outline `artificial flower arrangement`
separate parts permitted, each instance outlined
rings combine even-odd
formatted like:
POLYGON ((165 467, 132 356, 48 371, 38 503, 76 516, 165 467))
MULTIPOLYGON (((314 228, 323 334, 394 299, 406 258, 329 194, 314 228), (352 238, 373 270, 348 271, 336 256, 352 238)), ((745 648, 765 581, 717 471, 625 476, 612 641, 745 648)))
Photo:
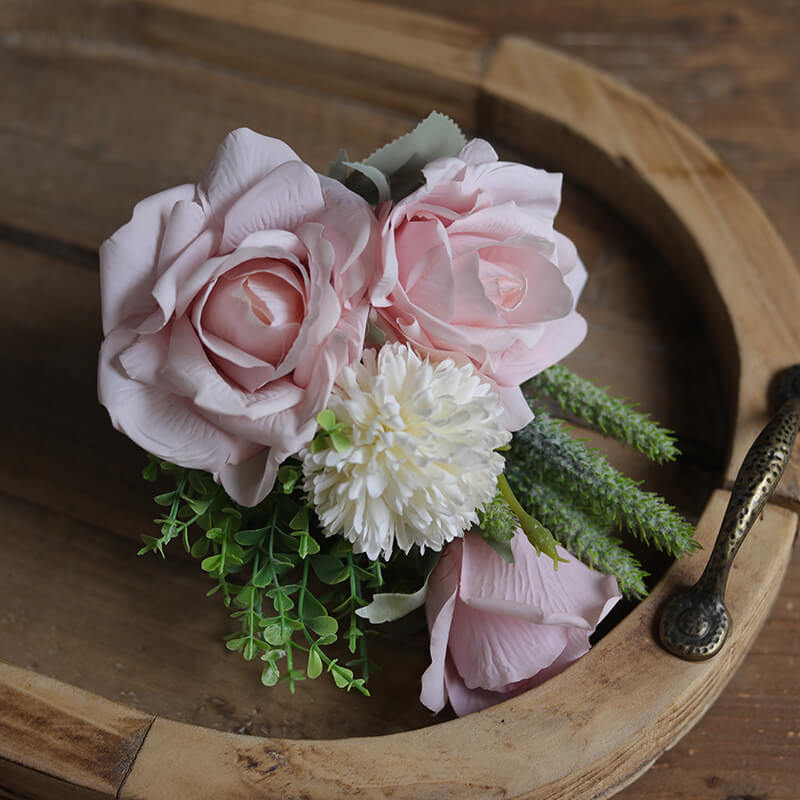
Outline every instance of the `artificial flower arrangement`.
POLYGON ((171 478, 171 488, 155 498, 165 511, 139 553, 160 552, 175 539, 198 560, 240 627, 227 638, 227 648, 259 662, 265 686, 330 674, 338 687, 369 693, 368 629, 426 606, 431 663, 422 676, 421 701, 435 712, 450 704, 460 716, 535 686, 589 650, 589 635, 621 596, 645 596, 644 570, 611 532, 620 527, 676 556, 695 548, 691 527, 659 497, 642 491, 569 433, 547 409, 556 406, 662 462, 677 455, 671 434, 557 363, 583 340, 587 324, 574 308, 587 275, 571 242, 552 227, 560 201, 561 176, 499 159, 487 141, 466 139, 452 120, 434 112, 413 131, 356 163, 342 150, 327 176, 317 174, 284 143, 241 128, 226 137, 200 183, 168 189, 137 204, 131 219, 100 248, 104 337, 99 364, 99 395, 115 426, 152 455, 143 476, 171 478))

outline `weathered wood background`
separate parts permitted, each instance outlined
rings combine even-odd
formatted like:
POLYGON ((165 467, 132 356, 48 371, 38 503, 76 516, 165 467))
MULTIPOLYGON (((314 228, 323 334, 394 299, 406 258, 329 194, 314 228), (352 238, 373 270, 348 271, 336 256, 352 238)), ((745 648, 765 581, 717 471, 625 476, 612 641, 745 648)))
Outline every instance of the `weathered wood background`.
MULTIPOLYGON (((194 564, 131 558, 132 540, 149 524, 148 488, 138 480, 139 454, 112 431, 94 400, 93 375, 99 328, 95 247, 123 222, 140 196, 196 177, 224 132, 243 123, 285 139, 321 170, 338 144, 362 154, 409 127, 414 118, 372 105, 326 100, 324 93, 291 88, 280 74, 273 80, 203 63, 201 55, 170 58, 141 46, 128 3, 81 0, 68 4, 38 0, 0 0, 0 297, 0 362, 8 382, 0 397, 2 442, 0 510, 0 658, 144 710, 227 731, 298 737, 362 735, 417 727, 432 722, 412 701, 426 654, 411 646, 401 685, 376 682, 374 701, 334 697, 321 685, 307 688, 303 700, 258 690, 256 672, 216 645, 229 623, 214 601, 201 601, 206 584, 194 564), (33 6, 41 16, 32 33, 18 30, 33 6)), ((769 213, 796 259, 800 259, 800 7, 794 2, 700 3, 568 0, 555 4, 465 0, 371 2, 376 15, 384 5, 424 10, 470 25, 460 35, 492 38, 507 33, 525 35, 587 61, 648 94, 706 138, 769 213)), ((696 346, 706 333, 696 308, 687 304, 656 249, 578 187, 567 187, 562 228, 578 242, 593 275, 582 302, 594 332, 571 364, 633 399, 680 432, 688 456, 683 466, 658 473, 623 453, 614 455, 693 515, 701 509, 720 474, 727 427, 715 353, 696 346)), ((697 728, 619 797, 664 800, 795 800, 800 782, 800 558, 796 554, 770 619, 736 677, 697 728)), ((122 742, 139 735, 138 717, 109 725, 122 742)), ((243 68, 258 59, 257 54, 241 52, 243 68)))

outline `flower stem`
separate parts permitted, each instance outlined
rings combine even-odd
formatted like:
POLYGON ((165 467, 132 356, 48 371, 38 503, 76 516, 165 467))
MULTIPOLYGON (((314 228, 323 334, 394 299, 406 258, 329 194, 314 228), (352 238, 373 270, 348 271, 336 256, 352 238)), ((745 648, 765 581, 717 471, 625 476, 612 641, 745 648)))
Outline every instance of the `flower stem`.
POLYGON ((557 572, 559 562, 567 562, 558 555, 556 547, 556 541, 552 534, 536 519, 525 511, 514 494, 504 474, 498 476, 498 487, 503 497, 519 520, 522 529, 529 541, 534 547, 539 555, 543 553, 553 560, 554 568, 557 572))

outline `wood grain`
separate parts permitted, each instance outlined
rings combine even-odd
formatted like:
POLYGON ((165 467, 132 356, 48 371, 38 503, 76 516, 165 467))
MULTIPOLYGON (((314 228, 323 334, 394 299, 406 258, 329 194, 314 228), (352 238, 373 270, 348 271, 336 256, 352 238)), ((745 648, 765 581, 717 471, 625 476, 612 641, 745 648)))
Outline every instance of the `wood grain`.
MULTIPOLYGON (((502 104, 488 105, 479 84, 485 71, 519 68, 518 43, 506 42, 494 57, 493 37, 506 32, 496 6, 483 30, 468 23, 486 19, 487 6, 460 2, 456 21, 435 21, 415 11, 343 1, 289 6, 269 0, 224 4, 195 0, 133 2, 80 0, 70 5, 31 0, 0 3, 0 64, 7 78, 0 87, 0 141, 6 185, 0 199, 0 252, 4 295, 16 298, 0 315, 0 361, 34 391, 0 395, 4 419, 19 420, 3 437, 12 458, 0 459, 9 542, 46 529, 38 547, 52 549, 53 597, 45 601, 25 577, 26 552, 7 560, 0 632, 0 655, 163 715, 228 731, 307 736, 368 735, 424 725, 405 699, 415 695, 414 670, 401 690, 387 685, 377 711, 362 707, 352 721, 323 694, 291 699, 270 694, 273 712, 266 717, 248 695, 249 671, 213 649, 225 625, 224 614, 195 615, 202 579, 186 564, 129 566, 129 543, 150 517, 147 488, 139 484, 136 449, 108 430, 102 410, 93 404, 93 353, 99 340, 93 249, 126 218, 133 201, 164 186, 196 178, 225 130, 244 123, 287 139, 319 170, 343 142, 361 154, 403 131, 435 104, 474 129, 490 121, 526 159, 549 143, 526 137, 548 129, 514 108, 531 100, 527 72, 502 104), (139 651, 121 639, 114 622, 123 608, 135 631, 160 631, 162 645, 139 651), (48 617, 32 613, 40 605, 58 609, 56 631, 73 645, 50 652, 48 617), (127 611, 155 574, 164 578, 142 609, 127 611), (359 10, 358 37, 344 36, 336 18, 359 10), (81 594, 81 585, 101 586, 104 573, 127 576, 109 589, 81 594), (212 673, 196 669, 200 652, 222 689, 218 695, 203 694, 212 673), (133 683, 116 666, 115 651, 140 675, 133 683), (167 570, 186 596, 177 602, 169 596, 167 570), (174 686, 161 684, 152 662, 167 666, 174 686), (158 610, 171 604, 180 620, 158 620, 158 610), (100 597, 108 606, 90 640, 100 597), (82 655, 88 646, 98 655, 87 670, 82 655), (107 530, 124 536, 103 546, 107 530), (89 568, 93 552, 108 551, 89 568), (181 630, 173 647, 169 628, 181 630)), ((660 230, 651 231, 667 258, 580 190, 568 188, 560 226, 576 239, 595 276, 582 303, 594 331, 571 364, 630 397, 679 430, 688 465, 660 478, 687 510, 702 508, 722 469, 729 429, 722 386, 724 343, 714 347, 683 282, 671 277, 671 268, 691 265, 660 230)), ((757 649, 721 702, 722 716, 695 745, 679 745, 621 797, 672 797, 759 795, 792 798, 797 774, 790 733, 800 730, 800 694, 787 687, 796 648, 783 635, 797 623, 797 560, 778 606, 780 616, 765 631, 763 655, 757 649), (741 737, 752 715, 764 726, 741 737)), ((592 11, 574 0, 552 10, 543 34, 558 38, 557 15, 571 13, 579 30, 571 48, 591 51, 592 20, 617 26, 615 34, 634 54, 636 27, 629 14, 592 11)), ((412 796, 490 796, 498 787, 483 779, 480 787, 464 788, 451 776, 417 783, 412 796)), ((778 12, 735 9, 722 31, 747 20, 765 41, 783 42, 778 12)), ((715 67, 714 55, 699 53, 682 59, 696 68, 698 90, 707 99, 731 77, 715 67)), ((629 778, 647 765, 652 741, 636 742, 634 752, 614 755, 597 767, 602 781, 613 764, 629 778)), ((277 763, 237 745, 244 785, 277 763)), ((742 224, 721 230, 728 237, 766 230, 735 186, 742 224)), ((590 94, 612 104, 635 99, 593 75, 590 94)), ((501 4, 519 33, 541 12, 501 4)), ((728 152, 737 155, 736 143, 767 129, 764 123, 730 129, 728 152)), ((155 768, 148 754, 131 789, 154 785, 155 768)), ((713 21, 713 11, 685 10, 683 27, 713 21)), ((158 748, 175 729, 160 719, 147 746, 158 748)), ((52 778, 39 772, 26 789, 36 795, 51 791, 52 778)), ((636 219, 649 209, 618 192, 620 207, 636 219)), ((767 160, 771 169, 795 152, 788 139, 767 160)), ((200 752, 217 745, 214 732, 192 731, 200 752)), ((772 91, 768 72, 750 74, 749 87, 772 91)), ((561 169, 572 164, 568 136, 557 142, 561 169)), ((7 761, 8 787, 31 770, 7 761)), ((651 30, 677 18, 661 8, 647 24, 651 30)), ((612 71, 649 78, 649 72, 611 63, 612 71)), ((760 175, 758 158, 743 150, 750 175, 760 175)), ((755 388, 772 361, 747 372, 755 388)), ((646 158, 635 163, 638 180, 654 168, 646 158)), ((575 786, 565 779, 552 790, 570 798, 575 786)), ((683 733, 688 722, 669 719, 664 730, 683 733)), ((791 294, 768 300, 784 315, 791 294)), ((788 540, 792 516, 779 525, 779 540, 788 540)), ((563 122, 573 133, 588 122, 572 117, 563 122)), ((521 780, 531 775, 529 756, 524 766, 514 761, 521 780)), ((634 474, 649 477, 647 466, 631 462, 634 474)), ((383 794, 396 787, 374 785, 363 790, 383 794)), ((779 246, 767 228, 764 249, 779 246)), ((784 253, 780 259, 791 287, 792 275, 784 253)), ((687 251, 703 255, 689 236, 687 251)), ((755 414, 764 416, 754 387, 755 414)), ((667 172, 677 184, 689 176, 667 172)), ((616 142, 601 141, 612 156, 616 142)), ((574 172, 586 180, 586 163, 574 172)), ((621 113, 614 124, 631 125, 621 113)))
POLYGON ((38 785, 37 794, 45 800, 57 800, 66 796, 72 787, 76 796, 115 796, 126 777, 153 720, 152 716, 77 690, 30 671, 0 662, 0 785, 6 791, 29 792, 32 784, 38 785))

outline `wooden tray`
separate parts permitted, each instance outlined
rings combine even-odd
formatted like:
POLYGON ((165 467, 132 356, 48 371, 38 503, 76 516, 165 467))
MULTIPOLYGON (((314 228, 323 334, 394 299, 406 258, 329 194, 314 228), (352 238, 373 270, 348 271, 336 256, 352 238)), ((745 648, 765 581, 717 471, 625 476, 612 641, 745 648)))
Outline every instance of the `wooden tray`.
POLYGON ((213 0, 80 0, 67 4, 33 0, 0 7, 7 113, 6 185, 0 199, 3 306, 0 327, 5 374, 20 376, 2 398, 4 441, 0 586, 0 772, 0 796, 49 798, 470 797, 590 798, 610 795, 637 776, 697 721, 741 661, 775 598, 797 527, 800 465, 791 463, 779 492, 738 556, 727 594, 735 629, 723 653, 710 664, 681 663, 658 648, 652 630, 660 603, 702 569, 702 555, 669 567, 649 597, 612 629, 587 657, 539 689, 465 719, 436 722, 415 704, 426 652, 403 638, 383 647, 392 672, 376 681, 371 700, 345 696, 318 680, 291 698, 280 689, 262 690, 253 669, 223 651, 217 640, 228 623, 213 599, 203 603, 204 578, 193 563, 136 559, 132 539, 147 528, 151 511, 147 487, 137 480, 141 454, 113 431, 92 397, 99 318, 95 249, 127 217, 135 200, 161 188, 196 178, 226 130, 245 124, 284 139, 320 170, 339 145, 364 155, 436 108, 520 158, 563 171, 570 180, 560 227, 577 241, 593 276, 582 300, 592 334, 569 361, 577 370, 634 399, 679 431, 687 458, 681 466, 654 473, 634 457, 608 446, 611 457, 638 477, 650 479, 699 522, 698 536, 708 549, 722 516, 729 485, 745 450, 767 418, 766 387, 775 371, 798 360, 800 280, 786 249, 753 201, 702 142, 647 100, 591 69, 519 39, 489 42, 474 30, 429 17, 347 2, 217 2, 213 0))

